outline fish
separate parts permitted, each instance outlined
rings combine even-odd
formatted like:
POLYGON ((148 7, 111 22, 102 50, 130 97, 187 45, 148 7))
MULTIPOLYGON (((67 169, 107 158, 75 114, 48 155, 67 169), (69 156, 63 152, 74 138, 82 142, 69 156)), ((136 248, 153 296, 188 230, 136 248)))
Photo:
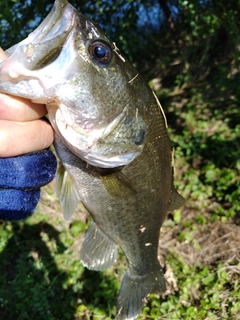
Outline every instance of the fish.
POLYGON ((158 247, 161 227, 168 213, 182 206, 185 200, 179 195, 174 186, 173 169, 173 151, 168 134, 166 117, 159 101, 142 76, 120 52, 115 43, 111 42, 99 26, 81 13, 65 0, 56 0, 51 11, 39 26, 26 38, 6 51, 8 58, 0 63, 0 92, 26 98, 38 103, 46 104, 49 118, 55 132, 54 146, 59 159, 56 188, 59 195, 64 217, 69 220, 80 203, 93 218, 80 249, 80 258, 83 265, 92 270, 101 271, 112 267, 118 256, 119 247, 127 257, 128 267, 123 277, 117 300, 116 319, 121 320, 135 319, 141 312, 147 296, 151 293, 162 293, 166 287, 163 269, 158 258, 158 247))

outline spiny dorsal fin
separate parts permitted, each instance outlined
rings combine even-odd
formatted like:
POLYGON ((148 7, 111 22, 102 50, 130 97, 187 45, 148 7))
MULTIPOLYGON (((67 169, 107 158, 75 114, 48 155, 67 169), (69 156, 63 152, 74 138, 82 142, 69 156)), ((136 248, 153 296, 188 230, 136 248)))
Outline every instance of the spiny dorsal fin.
POLYGON ((63 164, 60 164, 57 171, 56 183, 55 190, 56 194, 60 196, 60 201, 64 218, 64 219, 68 221, 72 216, 74 212, 77 208, 80 202, 80 200, 77 189, 74 182, 64 167, 63 164))
POLYGON ((100 271, 110 268, 114 264, 117 259, 118 252, 117 251, 117 247, 115 243, 110 239, 98 228, 94 222, 92 222, 90 227, 87 232, 86 236, 82 244, 80 251, 80 258, 83 265, 89 269, 93 270, 100 271))
POLYGON ((172 195, 170 203, 169 202, 168 212, 171 212, 179 208, 186 202, 184 198, 178 193, 174 187, 172 189, 172 195))
POLYGON ((136 195, 136 191, 130 180, 120 171, 114 171, 114 172, 104 175, 100 175, 100 178, 105 188, 108 192, 112 198, 119 199, 125 199, 130 196, 131 197, 136 195))

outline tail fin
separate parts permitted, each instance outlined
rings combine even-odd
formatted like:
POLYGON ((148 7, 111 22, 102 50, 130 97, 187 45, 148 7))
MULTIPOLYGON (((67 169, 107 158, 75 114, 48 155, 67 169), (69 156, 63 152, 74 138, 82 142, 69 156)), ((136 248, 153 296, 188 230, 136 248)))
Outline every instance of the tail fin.
POLYGON ((165 281, 163 273, 161 266, 159 266, 159 270, 148 274, 144 276, 135 275, 131 275, 129 269, 126 272, 123 278, 120 290, 117 301, 117 320, 134 320, 141 312, 144 305, 144 300, 149 293, 162 293, 165 289, 165 281))

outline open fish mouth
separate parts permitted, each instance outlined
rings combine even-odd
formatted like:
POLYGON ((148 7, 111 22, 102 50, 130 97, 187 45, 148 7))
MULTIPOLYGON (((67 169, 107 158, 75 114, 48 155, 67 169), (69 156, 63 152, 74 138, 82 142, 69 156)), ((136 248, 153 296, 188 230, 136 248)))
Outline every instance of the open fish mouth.
MULTIPOLYGON (((67 37, 73 28, 75 23, 76 11, 72 6, 65 1, 61 1, 61 3, 55 2, 53 9, 41 24, 24 40, 10 48, 5 52, 10 56, 7 62, 1 70, 1 74, 8 73, 12 78, 16 78, 22 75, 23 68, 30 70, 37 70, 42 69, 53 62, 56 62, 57 58, 62 50, 64 42, 66 41, 67 37), (17 69, 21 63, 22 68, 17 69), (12 71, 8 69, 11 67, 12 71)), ((24 75, 28 75, 25 70, 24 75)))
POLYGON ((77 55, 73 47, 73 36, 70 35, 75 23, 76 11, 67 1, 56 1, 52 10, 42 23, 25 39, 12 47, 6 51, 9 57, 0 64, 0 70, 1 76, 0 80, 1 86, 1 91, 4 92, 28 98, 35 102, 47 104, 56 100, 56 84, 63 84, 69 76, 68 71, 70 65, 77 55), (8 86, 14 85, 12 89, 8 86))

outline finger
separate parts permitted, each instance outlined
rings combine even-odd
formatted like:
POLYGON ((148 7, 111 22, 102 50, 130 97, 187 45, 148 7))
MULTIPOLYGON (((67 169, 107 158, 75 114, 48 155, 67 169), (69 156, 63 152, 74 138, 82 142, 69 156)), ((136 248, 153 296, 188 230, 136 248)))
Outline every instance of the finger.
POLYGON ((1 49, 3 48, 0 48, 0 61, 2 61, 6 59, 7 57, 6 53, 1 49))
POLYGON ((39 120, 29 121, 28 123, 8 121, 4 120, 0 120, 0 157, 8 157, 15 156, 27 153, 45 149, 51 145, 54 138, 53 134, 53 130, 50 124, 44 120, 40 119, 39 120), (37 131, 40 134, 36 134, 37 131))
MULTIPOLYGON (((29 121, 43 117, 47 112, 46 108, 44 105, 31 102, 30 100, 18 97, 8 96, 10 95, 0 93, 0 119, 16 121, 29 121)), ((6 53, 0 48, 0 61, 5 60, 7 57, 6 53)))
POLYGON ((34 120, 40 118, 42 118, 47 112, 45 105, 33 103, 30 100, 19 97, 12 96, 5 94, 0 93, 0 119, 6 120, 19 121, 29 121, 34 120))

